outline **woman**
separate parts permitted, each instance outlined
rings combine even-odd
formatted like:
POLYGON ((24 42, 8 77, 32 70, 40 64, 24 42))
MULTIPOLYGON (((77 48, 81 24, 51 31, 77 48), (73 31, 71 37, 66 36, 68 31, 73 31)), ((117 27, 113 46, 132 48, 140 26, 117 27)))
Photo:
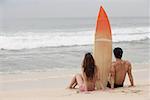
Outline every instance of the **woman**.
MULTIPOLYGON (((84 59, 83 58, 82 70, 82 74, 78 74, 74 76, 69 86, 69 88, 75 88, 78 84, 80 91, 91 91, 95 90, 95 86, 97 79, 98 81, 97 76, 97 70, 93 56, 92 57, 91 53, 86 53, 84 59)), ((100 81, 99 85, 100 83, 102 88, 104 87, 102 85, 100 81)))

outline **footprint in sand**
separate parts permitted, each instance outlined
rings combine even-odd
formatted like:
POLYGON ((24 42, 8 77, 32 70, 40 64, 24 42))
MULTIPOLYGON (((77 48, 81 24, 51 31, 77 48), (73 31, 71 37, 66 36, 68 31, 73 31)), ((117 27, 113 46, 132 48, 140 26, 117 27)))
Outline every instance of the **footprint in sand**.
POLYGON ((132 93, 140 93, 142 91, 140 90, 131 90, 132 93))
POLYGON ((125 93, 129 93, 127 91, 123 90, 120 92, 125 93))
POLYGON ((120 92, 125 93, 137 93, 135 94, 140 93, 143 91, 139 90, 133 90, 127 89, 129 90, 123 90, 120 92))

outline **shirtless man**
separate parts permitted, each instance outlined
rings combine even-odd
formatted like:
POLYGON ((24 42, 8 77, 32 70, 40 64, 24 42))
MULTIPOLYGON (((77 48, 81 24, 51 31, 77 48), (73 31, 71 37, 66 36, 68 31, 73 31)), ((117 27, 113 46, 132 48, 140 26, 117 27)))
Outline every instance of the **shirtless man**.
POLYGON ((109 76, 109 81, 107 85, 107 87, 111 88, 113 88, 111 89, 119 87, 123 87, 123 84, 125 80, 126 75, 127 73, 131 84, 130 86, 134 86, 133 78, 131 70, 132 70, 131 63, 128 61, 123 60, 121 59, 122 57, 123 52, 121 48, 118 47, 113 50, 115 58, 116 58, 116 61, 112 62, 112 64, 109 76))

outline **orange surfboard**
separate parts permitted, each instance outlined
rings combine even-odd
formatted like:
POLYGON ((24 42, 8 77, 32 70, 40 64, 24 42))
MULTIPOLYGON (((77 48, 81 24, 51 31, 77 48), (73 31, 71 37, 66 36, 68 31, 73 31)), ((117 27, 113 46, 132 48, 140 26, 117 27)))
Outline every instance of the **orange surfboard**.
MULTIPOLYGON (((98 72, 98 78, 100 78, 100 81, 101 79, 103 85, 105 86, 103 87, 106 87, 108 79, 108 73, 109 73, 112 60, 112 37, 110 24, 107 16, 105 11, 104 11, 103 7, 100 7, 100 9, 97 20, 95 36, 94 47, 94 52, 93 50, 95 62, 97 66, 98 72)), ((101 88, 99 83, 97 80, 97 85, 96 85, 99 90, 101 88)))

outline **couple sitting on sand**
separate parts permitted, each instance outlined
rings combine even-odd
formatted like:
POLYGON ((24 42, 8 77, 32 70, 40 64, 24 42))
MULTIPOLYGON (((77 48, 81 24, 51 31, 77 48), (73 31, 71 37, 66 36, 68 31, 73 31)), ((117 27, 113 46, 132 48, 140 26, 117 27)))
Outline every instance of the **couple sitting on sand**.
MULTIPOLYGON (((78 74, 74 76, 69 86, 69 88, 75 88, 78 84, 80 91, 92 91, 96 89, 96 85, 95 87, 96 81, 99 81, 98 85, 99 83, 102 89, 104 89, 104 87, 100 79, 97 78, 97 67, 96 67, 94 59, 92 55, 90 54, 92 53, 86 53, 83 61, 82 68, 82 74, 78 74)), ((131 70, 132 70, 131 63, 127 61, 125 61, 121 59, 122 57, 123 52, 121 48, 118 47, 113 50, 115 58, 116 58, 116 61, 112 62, 111 69, 110 67, 110 72, 108 78, 108 82, 107 87, 111 88, 111 89, 119 87, 123 87, 123 82, 124 84, 126 74, 128 74, 131 85, 129 86, 134 86, 133 78, 131 70)))

